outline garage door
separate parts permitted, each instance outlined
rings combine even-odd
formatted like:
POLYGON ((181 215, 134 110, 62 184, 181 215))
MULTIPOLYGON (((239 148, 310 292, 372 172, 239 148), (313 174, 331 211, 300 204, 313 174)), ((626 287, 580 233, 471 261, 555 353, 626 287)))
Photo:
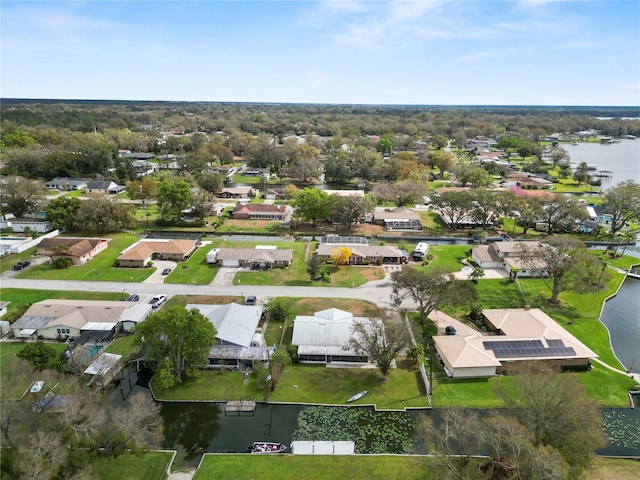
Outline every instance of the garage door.
POLYGON ((239 260, 228 259, 224 259, 226 260, 223 260, 223 267, 239 267, 240 263, 239 260))

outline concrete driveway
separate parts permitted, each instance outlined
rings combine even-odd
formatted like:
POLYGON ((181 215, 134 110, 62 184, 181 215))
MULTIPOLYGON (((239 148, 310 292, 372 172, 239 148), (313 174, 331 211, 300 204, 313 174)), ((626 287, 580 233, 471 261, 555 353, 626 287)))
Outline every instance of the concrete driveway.
POLYGON ((166 268, 175 269, 178 263, 174 261, 158 260, 154 260, 153 265, 158 269, 142 283, 148 283, 161 284, 165 282, 166 275, 162 275, 162 271, 166 268))

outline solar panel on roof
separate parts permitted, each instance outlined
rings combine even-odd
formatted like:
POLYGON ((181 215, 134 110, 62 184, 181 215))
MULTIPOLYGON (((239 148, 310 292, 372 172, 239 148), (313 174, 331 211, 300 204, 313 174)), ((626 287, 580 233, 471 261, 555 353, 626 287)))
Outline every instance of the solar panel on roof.
POLYGON ((482 343, 486 350, 492 350, 496 358, 500 359, 515 358, 527 358, 562 357, 572 357, 576 355, 575 350, 571 347, 566 347, 561 340, 551 341, 549 348, 545 347, 543 343, 539 340, 505 340, 503 341, 486 341, 482 343))

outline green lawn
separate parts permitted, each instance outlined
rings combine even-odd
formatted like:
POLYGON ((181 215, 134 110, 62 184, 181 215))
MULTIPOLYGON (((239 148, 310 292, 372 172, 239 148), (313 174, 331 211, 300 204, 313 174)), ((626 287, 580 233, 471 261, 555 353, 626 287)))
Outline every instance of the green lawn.
POLYGON ((266 399, 267 390, 259 388, 256 373, 252 374, 246 379, 243 372, 218 372, 206 370, 201 372, 200 376, 186 381, 169 389, 160 389, 152 379, 151 386, 156 398, 160 400, 179 400, 224 401, 231 400, 248 399, 262 401, 266 399))
MULTIPOLYGON (((13 268, 18 262, 28 260, 32 260, 32 255, 34 255, 36 251, 36 247, 33 247, 21 253, 17 254, 13 254, 7 257, 0 258, 0 272, 4 272, 13 268)), ((30 269, 35 267, 29 267, 30 269)))
POLYGON ((443 267, 452 272, 459 271, 462 266, 461 261, 467 258, 466 253, 471 249, 471 245, 467 246, 432 245, 430 246, 429 255, 433 255, 434 259, 429 264, 429 268, 443 267))
POLYGON ((349 397, 363 390, 367 390, 368 394, 353 405, 362 405, 375 404, 378 409, 401 409, 405 407, 427 407, 428 403, 424 394, 422 383, 416 370, 404 366, 390 371, 387 382, 381 382, 378 369, 340 368, 327 368, 323 365, 296 365, 286 367, 274 391, 270 396, 271 402, 333 404, 344 404, 349 397))
POLYGON ((173 452, 154 452, 146 452, 139 455, 131 454, 121 454, 117 459, 111 458, 102 458, 94 460, 91 464, 98 480, 126 479, 139 480, 161 480, 166 477, 164 474, 173 456, 173 452))
POLYGON ((640 258, 627 255, 623 255, 622 257, 614 258, 610 258, 603 249, 596 251, 591 251, 589 252, 599 257, 604 260, 607 264, 624 270, 628 270, 634 265, 640 264, 640 258))
POLYGON ((32 266, 20 273, 17 278, 22 279, 80 280, 91 281, 142 282, 152 274, 155 268, 114 268, 113 265, 117 257, 121 255, 122 251, 140 239, 136 235, 124 233, 105 235, 105 238, 111 238, 108 248, 84 265, 72 267, 63 270, 55 269, 50 265, 32 266))
POLYGON ((207 285, 214 279, 220 268, 218 264, 208 264, 206 261, 206 255, 213 247, 210 245, 204 245, 196 250, 188 261, 180 263, 177 266, 165 279, 165 283, 172 284, 184 284, 207 285))
POLYGON ((104 352, 120 355, 122 355, 124 360, 131 355, 138 352, 140 350, 140 346, 134 344, 135 339, 135 335, 129 334, 115 339, 107 348, 104 352))
POLYGON ((216 479, 233 480, 302 480, 343 480, 347 477, 351 480, 389 480, 429 480, 435 478, 434 474, 428 467, 426 458, 420 457, 407 457, 395 455, 356 456, 320 455, 217 455, 206 454, 193 480, 212 480, 216 479))

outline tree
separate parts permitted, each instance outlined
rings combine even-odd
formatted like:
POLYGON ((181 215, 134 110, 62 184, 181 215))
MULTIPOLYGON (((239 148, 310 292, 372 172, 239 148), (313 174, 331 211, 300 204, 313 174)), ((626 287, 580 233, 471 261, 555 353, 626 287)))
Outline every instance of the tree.
POLYGON ((552 164, 555 169, 559 163, 561 164, 566 163, 570 163, 570 156, 564 148, 560 147, 555 147, 550 150, 550 154, 549 154, 552 164))
POLYGON ((472 192, 473 202, 473 206, 471 210, 471 218, 475 221, 481 224, 483 229, 485 229, 494 224, 498 217, 498 208, 499 210, 498 195, 494 192, 482 188, 476 190, 472 192))
POLYGON ((463 220, 470 215, 474 206, 473 202, 473 198, 468 191, 446 191, 439 195, 433 196, 432 201, 433 205, 437 208, 439 213, 445 220, 451 229, 455 231, 461 225, 463 220))
POLYGON ((537 446, 548 446, 556 449, 570 466, 570 478, 579 478, 582 472, 587 468, 594 457, 594 451, 605 445, 600 408, 595 400, 590 399, 585 388, 575 375, 570 373, 549 373, 550 369, 549 365, 541 365, 536 362, 529 364, 516 372, 514 376, 517 394, 506 397, 506 402, 511 413, 521 424, 526 426, 532 435, 532 443, 537 446))
POLYGON ((200 187, 207 192, 212 195, 217 195, 221 191, 224 186, 224 177, 221 175, 213 173, 205 173, 197 177, 197 182, 200 187))
POLYGON ((318 157, 305 156, 304 157, 298 158, 288 165, 287 170, 289 176, 291 177, 300 179, 303 183, 317 183, 320 176, 321 176, 323 169, 323 165, 318 157))
POLYGON ((75 214, 75 226, 91 234, 102 234, 116 232, 126 229, 132 229, 135 225, 135 208, 129 204, 120 203, 108 197, 101 196, 93 198, 83 201, 75 214))
POLYGON ((461 305, 473 303, 477 298, 477 292, 471 283, 466 281, 457 279, 444 269, 431 269, 425 270, 410 266, 404 266, 398 271, 392 272, 391 276, 392 286, 391 300, 395 303, 400 303, 406 295, 418 304, 418 310, 423 324, 430 313, 444 305, 461 305))
POLYGON ((395 144, 394 139, 394 135, 390 133, 386 133, 380 137, 378 144, 378 150, 384 155, 391 155, 395 144))
POLYGON ((192 197, 192 193, 190 189, 190 184, 185 180, 173 178, 166 178, 158 183, 156 193, 156 198, 160 214, 163 219, 176 219, 181 216, 181 212, 189 207, 192 197))
POLYGON ((38 182, 17 176, 9 176, 4 178, 0 190, 0 203, 4 212, 14 214, 18 219, 29 213, 38 213, 42 201, 44 197, 44 189, 38 182))
POLYGON ((603 196, 604 204, 604 211, 611 216, 610 231, 614 235, 630 222, 640 220, 640 184, 632 180, 627 180, 605 191, 603 196))
POLYGON ((445 171, 450 171, 455 165, 454 157, 451 153, 443 150, 437 150, 432 152, 429 158, 429 164, 433 167, 438 167, 440 175, 440 179, 443 179, 445 171))
POLYGON ((54 228, 71 231, 76 229, 76 214, 80 207, 82 202, 78 197, 73 197, 63 196, 63 197, 52 199, 45 208, 46 217, 51 223, 54 228))
POLYGON ((476 267, 468 274, 468 278, 472 280, 474 282, 472 283, 477 283, 478 279, 482 277, 484 277, 485 273, 484 271, 485 270, 480 267, 476 267))
POLYGON ((402 319, 390 319, 379 310, 374 318, 371 314, 369 318, 355 320, 351 327, 351 335, 347 343, 343 348, 346 351, 352 350, 358 355, 365 356, 375 363, 382 375, 382 379, 386 380, 387 375, 396 356, 411 342, 406 325, 402 319))
POLYGON ((292 309, 292 301, 290 298, 280 297, 274 297, 265 302, 263 308, 264 312, 268 314, 269 318, 269 321, 284 322, 291 313, 292 309))
POLYGON ((463 174, 457 177, 457 180, 463 184, 464 187, 468 183, 472 188, 487 187, 493 184, 494 180, 488 172, 484 168, 480 167, 473 167, 465 170, 463 174))
POLYGON ((551 292, 549 302, 555 304, 559 303, 559 294, 565 291, 571 291, 582 293, 599 290, 604 287, 604 275, 606 266, 600 258, 588 252, 583 242, 574 238, 565 236, 555 236, 546 238, 544 243, 539 243, 537 247, 531 248, 526 241, 519 245, 519 251, 523 263, 531 272, 532 276, 540 277, 551 292))
POLYGON ((421 197, 426 194, 427 190, 425 182, 419 181, 406 180, 392 184, 380 184, 375 186, 370 195, 378 200, 391 202, 400 207, 412 204, 416 204, 421 197))
POLYGON ((582 182, 586 182, 589 180, 590 176, 589 172, 589 168, 586 162, 580 162, 576 168, 573 174, 573 179, 577 181, 579 186, 582 182))
POLYGON ((296 212, 300 217, 313 223, 319 219, 326 219, 330 213, 332 205, 332 199, 330 195, 320 189, 307 187, 297 193, 293 203, 296 209, 296 212))
POLYGON ((142 200, 144 207, 146 204, 147 200, 154 198, 157 185, 156 180, 152 177, 146 176, 141 180, 134 180, 129 183, 126 188, 126 191, 130 199, 135 200, 142 200))
POLYGON ((333 249, 331 253, 331 260, 333 264, 338 265, 347 265, 351 256, 351 251, 349 247, 345 246, 333 249))
POLYGON ((273 391, 279 380, 285 367, 291 365, 292 361, 291 357, 287 351, 283 348, 276 350, 271 356, 269 360, 269 367, 271 378, 271 390, 273 391))
POLYGON ((162 388, 169 388, 188 377, 197 375, 197 369, 207 364, 209 351, 215 343, 215 337, 217 333, 212 323, 196 309, 188 311, 180 306, 175 306, 158 311, 150 315, 146 321, 139 324, 136 328, 136 342, 144 347, 147 360, 156 364, 160 384, 162 388))
POLYGON ((311 280, 316 280, 322 277, 321 272, 322 262, 318 255, 315 253, 308 258, 307 263, 306 271, 310 276, 311 280))
POLYGON ((542 208, 539 219, 545 225, 545 229, 548 234, 555 232, 573 231, 575 228, 576 221, 587 219, 587 213, 585 208, 576 199, 559 194, 548 194, 539 198, 542 208))
POLYGON ((27 343, 17 352, 16 356, 21 359, 28 361, 32 366, 38 370, 51 367, 58 363, 59 365, 59 357, 55 348, 52 346, 41 341, 38 341, 34 343, 27 343))
POLYGON ((358 223, 364 216, 368 212, 373 211, 374 205, 371 201, 363 197, 332 195, 332 209, 330 215, 333 221, 350 228, 354 224, 358 223))
POLYGON ((436 134, 438 135, 434 135, 430 140, 430 143, 435 146, 437 150, 441 150, 445 148, 449 143, 449 139, 444 135, 440 134, 436 134))

